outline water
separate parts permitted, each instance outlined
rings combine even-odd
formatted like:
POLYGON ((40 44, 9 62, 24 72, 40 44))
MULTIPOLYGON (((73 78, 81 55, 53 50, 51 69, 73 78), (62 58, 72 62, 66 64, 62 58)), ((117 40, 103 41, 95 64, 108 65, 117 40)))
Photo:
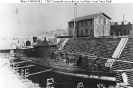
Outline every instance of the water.
MULTIPOLYGON (((47 71, 49 72, 39 73, 41 74, 32 75, 28 77, 27 78, 27 79, 32 81, 34 83, 38 83, 41 88, 45 88, 46 86, 47 79, 52 78, 54 79, 54 84, 55 88, 77 88, 77 84, 81 82, 83 82, 84 87, 87 88, 98 88, 97 85, 98 84, 103 84, 107 87, 109 87, 111 85, 115 86, 116 83, 115 82, 107 81, 100 80, 87 78, 76 77, 68 75, 66 75, 58 73, 51 71, 47 71)), ((34 65, 36 66, 26 68, 28 69, 27 73, 28 71, 28 74, 30 74, 42 71, 49 69, 38 65, 34 65)), ((17 68, 18 67, 21 67, 29 65, 33 65, 32 63, 28 62, 29 63, 18 64, 17 68)), ((20 70, 19 68, 18 72, 21 76, 21 68, 20 70)), ((17 61, 18 60, 14 61, 17 62, 17 61)))
MULTIPOLYGON (((28 77, 26 77, 34 83, 38 83, 41 88, 47 87, 46 86, 47 79, 52 78, 54 78, 54 82, 56 82, 54 84, 55 88, 77 88, 77 84, 81 82, 83 82, 85 88, 98 88, 97 85, 98 84, 103 84, 107 87, 110 85, 115 85, 115 82, 107 81, 103 81, 95 79, 86 78, 76 77, 68 75, 66 75, 58 73, 52 71, 46 72, 34 75, 28 77)), ((37 65, 36 65, 33 67, 28 68, 28 70, 29 74, 30 74, 46 70, 48 68, 41 67, 37 65)), ((26 65, 30 64, 32 63, 29 63, 26 65)), ((25 65, 24 63, 23 65, 25 65)), ((19 72, 20 74, 20 71, 19 72)))

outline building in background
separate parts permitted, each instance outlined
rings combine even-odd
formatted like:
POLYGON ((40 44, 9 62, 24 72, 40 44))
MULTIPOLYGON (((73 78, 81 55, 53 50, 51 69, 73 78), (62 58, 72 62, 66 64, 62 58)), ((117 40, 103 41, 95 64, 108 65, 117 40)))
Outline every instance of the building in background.
POLYGON ((63 29, 56 29, 55 32, 55 36, 67 36, 68 34, 67 30, 63 29))
MULTIPOLYGON (((108 36, 110 36, 110 20, 111 18, 105 14, 103 13, 96 13, 98 14, 94 14, 80 17, 76 18, 75 21, 76 25, 75 23, 75 35, 80 37, 80 36, 84 37, 83 36, 91 37, 89 36, 93 37, 108 36)), ((68 34, 69 36, 73 36, 74 32, 74 19, 72 19, 72 20, 68 22, 68 34)))
POLYGON ((122 22, 121 23, 115 22, 111 22, 111 36, 125 36, 133 34, 132 31, 133 33, 133 24, 130 22, 126 23, 122 22))

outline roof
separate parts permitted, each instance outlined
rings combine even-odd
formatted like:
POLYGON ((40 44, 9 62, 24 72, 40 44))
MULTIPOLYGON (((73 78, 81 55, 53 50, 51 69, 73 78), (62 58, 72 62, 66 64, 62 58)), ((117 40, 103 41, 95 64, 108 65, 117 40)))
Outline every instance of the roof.
POLYGON ((35 46, 49 46, 56 45, 56 44, 49 42, 51 41, 44 41, 46 40, 43 41, 39 43, 34 45, 35 46))
MULTIPOLYGON (((101 12, 102 13, 98 13, 85 16, 79 17, 75 19, 77 21, 79 21, 89 19, 93 19, 101 15, 103 15, 110 19, 112 19, 110 17, 105 14, 101 12)), ((68 22, 73 22, 75 20, 74 19, 73 19, 68 22)))

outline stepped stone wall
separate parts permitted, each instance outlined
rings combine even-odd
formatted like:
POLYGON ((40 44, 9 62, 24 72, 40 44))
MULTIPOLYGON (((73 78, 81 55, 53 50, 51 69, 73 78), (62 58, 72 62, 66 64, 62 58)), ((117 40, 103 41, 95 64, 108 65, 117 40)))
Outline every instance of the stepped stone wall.
POLYGON ((62 50, 72 53, 77 53, 86 55, 91 54, 93 55, 102 57, 107 58, 112 58, 112 56, 117 46, 118 45, 121 38, 76 38, 72 39, 69 39, 65 46, 64 45, 64 49, 62 50))

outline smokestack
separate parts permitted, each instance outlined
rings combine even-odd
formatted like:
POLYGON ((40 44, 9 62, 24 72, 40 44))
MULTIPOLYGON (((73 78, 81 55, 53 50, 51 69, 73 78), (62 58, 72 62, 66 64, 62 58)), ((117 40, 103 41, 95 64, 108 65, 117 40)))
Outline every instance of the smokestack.
POLYGON ((116 23, 115 21, 115 25, 118 25, 117 21, 116 23))
POLYGON ((33 43, 37 42, 37 37, 33 37, 33 43))
POLYGON ((31 43, 28 39, 26 42, 26 46, 31 46, 31 43))
POLYGON ((131 24, 131 22, 128 22, 128 24, 131 24))
POLYGON ((46 37, 44 39, 46 42, 46 37))
POLYGON ((124 25, 124 22, 122 22, 122 25, 124 25))

